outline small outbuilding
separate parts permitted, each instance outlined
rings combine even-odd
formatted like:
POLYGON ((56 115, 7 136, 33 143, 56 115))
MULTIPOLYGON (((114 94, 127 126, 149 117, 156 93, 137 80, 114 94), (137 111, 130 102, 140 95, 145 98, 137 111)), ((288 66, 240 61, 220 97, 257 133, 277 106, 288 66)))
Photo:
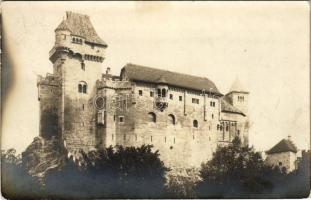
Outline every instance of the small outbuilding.
POLYGON ((287 174, 288 173, 296 169, 297 169, 297 148, 289 136, 288 139, 283 139, 269 150, 265 152, 267 156, 266 159, 266 163, 271 165, 280 167, 281 171, 286 169, 287 174))

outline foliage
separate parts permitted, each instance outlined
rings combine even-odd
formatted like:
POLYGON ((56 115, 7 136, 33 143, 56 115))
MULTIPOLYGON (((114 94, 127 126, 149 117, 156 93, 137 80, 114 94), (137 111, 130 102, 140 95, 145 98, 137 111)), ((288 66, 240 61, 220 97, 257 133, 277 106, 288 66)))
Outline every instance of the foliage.
POLYGON ((211 160, 206 163, 202 164, 202 167, 200 171, 200 175, 202 179, 197 185, 197 192, 200 197, 228 197, 233 198, 242 197, 244 198, 272 190, 272 182, 268 179, 271 177, 277 177, 281 175, 280 171, 269 166, 265 165, 260 153, 254 151, 254 149, 250 147, 241 145, 241 140, 237 136, 228 146, 222 147, 218 147, 211 160))
POLYGON ((195 189, 195 185, 197 181, 196 175, 192 174, 186 176, 184 175, 176 175, 171 174, 169 175, 168 176, 166 186, 166 190, 165 197, 172 198, 184 199, 189 198, 195 198, 197 197, 195 189))
POLYGON ((41 188, 38 179, 29 175, 28 174, 22 164, 21 156, 16 154, 15 149, 9 149, 6 151, 1 150, 1 168, 2 194, 5 198, 10 199, 33 199, 39 197, 41 192, 41 188))
POLYGON ((163 192, 165 181, 165 172, 169 170, 164 166, 163 161, 160 161, 158 152, 152 152, 152 146, 148 145, 144 145, 138 148, 134 147, 127 147, 117 146, 115 149, 111 147, 102 150, 85 153, 81 151, 81 159, 75 162, 71 159, 67 160, 61 169, 54 169, 48 172, 45 178, 46 189, 51 196, 64 197, 72 197, 103 198, 107 197, 114 198, 120 198, 124 197, 131 198, 138 198, 159 197, 163 192))

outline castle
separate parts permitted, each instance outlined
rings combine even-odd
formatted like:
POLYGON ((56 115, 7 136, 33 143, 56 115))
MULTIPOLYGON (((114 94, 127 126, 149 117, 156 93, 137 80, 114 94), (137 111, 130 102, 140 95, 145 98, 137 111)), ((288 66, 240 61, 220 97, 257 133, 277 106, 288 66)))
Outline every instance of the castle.
POLYGON ((86 151, 107 147, 111 145, 138 146, 145 144, 153 144, 154 148, 159 150, 160 157, 167 166, 176 168, 199 167, 202 162, 210 158, 218 145, 226 145, 236 136, 240 137, 243 144, 248 144, 248 92, 243 89, 238 81, 234 83, 230 91, 225 95, 221 94, 214 83, 207 78, 195 76, 132 64, 126 64, 122 69, 119 76, 112 75, 109 68, 102 74, 102 63, 105 58, 105 51, 108 46, 97 34, 88 16, 67 11, 66 17, 55 30, 55 45, 49 53, 49 58, 53 65, 53 74, 47 74, 46 77, 38 76, 38 97, 40 104, 40 136, 44 138, 55 136, 59 137, 63 146, 74 156, 80 148, 86 151))

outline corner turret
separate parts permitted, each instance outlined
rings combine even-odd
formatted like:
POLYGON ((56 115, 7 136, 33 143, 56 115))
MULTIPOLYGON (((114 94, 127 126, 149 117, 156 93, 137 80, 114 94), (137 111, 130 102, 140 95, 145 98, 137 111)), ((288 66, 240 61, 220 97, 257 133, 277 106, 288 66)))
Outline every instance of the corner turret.
POLYGON ((243 86, 238 78, 237 78, 233 84, 232 85, 229 91, 225 96, 226 96, 226 98, 230 104, 241 111, 246 115, 248 115, 248 99, 249 93, 243 86))

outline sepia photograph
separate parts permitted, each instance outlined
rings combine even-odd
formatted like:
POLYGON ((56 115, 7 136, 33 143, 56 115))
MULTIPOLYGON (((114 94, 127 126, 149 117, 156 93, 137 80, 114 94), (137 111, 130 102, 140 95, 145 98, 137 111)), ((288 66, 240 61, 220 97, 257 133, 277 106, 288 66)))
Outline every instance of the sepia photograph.
POLYGON ((1 194, 4 199, 141 199, 269 198, 308 198, 310 194, 310 8, 308 1, 235 1, 198 1, 175 2, 167 1, 128 1, 124 2, 79 1, 6 1, 1 3, 1 194))

